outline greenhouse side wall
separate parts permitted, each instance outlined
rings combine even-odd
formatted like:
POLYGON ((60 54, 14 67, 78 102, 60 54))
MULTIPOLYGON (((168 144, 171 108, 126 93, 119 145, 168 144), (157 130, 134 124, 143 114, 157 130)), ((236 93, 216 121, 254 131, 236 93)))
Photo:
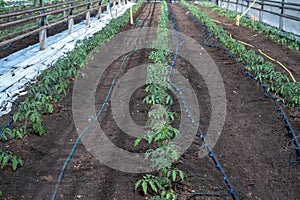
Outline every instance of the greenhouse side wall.
MULTIPOLYGON (((255 16, 257 20, 261 21, 267 24, 281 29, 287 32, 291 32, 300 37, 300 0, 259 0, 255 2, 255 3, 249 11, 249 16, 255 16)), ((217 0, 219 1, 212 1, 216 3, 221 7, 226 8, 231 10, 235 10, 239 12, 244 12, 250 5, 254 1, 246 0, 217 0)))

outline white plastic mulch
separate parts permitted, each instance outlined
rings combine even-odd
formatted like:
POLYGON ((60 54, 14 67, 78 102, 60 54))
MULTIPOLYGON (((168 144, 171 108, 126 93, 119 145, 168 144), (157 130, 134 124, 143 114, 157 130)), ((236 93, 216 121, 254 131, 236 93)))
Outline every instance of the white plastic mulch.
MULTIPOLYGON (((39 43, 28 47, 10 55, 6 58, 0 59, 0 117, 5 114, 9 113, 11 111, 12 103, 21 95, 27 94, 24 90, 26 85, 33 83, 41 72, 54 64, 58 58, 63 57, 68 52, 73 50, 77 41, 92 37, 97 32, 104 28, 112 19, 111 14, 103 13, 99 21, 97 17, 91 18, 91 22, 90 27, 87 27, 84 21, 78 24, 74 25, 74 31, 72 34, 68 34, 68 30, 62 32, 47 38, 47 49, 42 51, 39 50, 39 43)), ((117 17, 123 15, 127 9, 135 4, 128 2, 126 5, 116 6, 118 12, 117 17)), ((112 10, 115 14, 114 6, 112 10)))

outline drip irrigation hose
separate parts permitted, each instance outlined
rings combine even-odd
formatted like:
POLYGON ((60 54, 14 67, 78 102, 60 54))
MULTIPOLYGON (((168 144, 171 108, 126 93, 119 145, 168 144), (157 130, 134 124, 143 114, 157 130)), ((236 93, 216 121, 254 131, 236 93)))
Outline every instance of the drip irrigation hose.
MULTIPOLYGON (((115 84, 115 82, 119 75, 119 73, 117 72, 114 77, 114 78, 111 83, 111 85, 104 101, 101 106, 101 107, 96 116, 97 117, 93 117, 93 119, 89 125, 82 131, 76 140, 68 157, 64 163, 59 173, 58 179, 57 179, 54 190, 51 197, 51 200, 55 200, 56 195, 63 176, 65 170, 73 155, 75 151, 77 146, 79 143, 81 139, 93 125, 93 124, 97 122, 103 111, 103 110, 107 104, 107 100, 108 101, 115 84)), ((137 44, 138 38, 139 38, 142 31, 146 25, 148 23, 144 23, 144 24, 140 29, 139 34, 138 34, 136 39, 135 40, 135 49, 130 52, 122 59, 122 63, 119 69, 122 70, 127 59, 136 52, 137 48, 137 44)), ((148 14, 147 18, 149 16, 148 14)))
MULTIPOLYGON (((300 161, 300 144, 296 134, 289 121, 281 105, 276 101, 277 99, 276 97, 269 92, 264 84, 257 79, 256 79, 254 75, 249 72, 245 71, 244 70, 244 74, 252 79, 257 81, 259 84, 273 101, 277 104, 278 108, 277 110, 282 117, 282 119, 285 123, 285 127, 287 128, 289 134, 292 138, 292 141, 295 146, 295 154, 297 157, 297 161, 300 161)), ((229 55, 234 58, 236 56, 230 52, 227 48, 220 46, 207 45, 208 38, 213 37, 212 36, 212 34, 209 34, 209 37, 207 35, 204 39, 204 44, 209 47, 221 48, 227 52, 229 52, 229 55)), ((207 29, 203 23, 198 19, 192 15, 191 15, 198 23, 200 25, 206 28, 207 31, 207 29)), ((246 43, 246 45, 247 45, 252 47, 252 45, 246 43)), ((184 9, 187 11, 187 10, 185 7, 184 9)), ((208 31, 209 33, 211 32, 209 31, 208 31)))
POLYGON ((68 157, 64 163, 60 171, 59 176, 55 185, 55 187, 51 197, 51 200, 55 200, 56 195, 61 181, 65 170, 67 165, 70 161, 75 151, 77 146, 79 143, 81 139, 86 133, 94 124, 94 123, 98 122, 98 120, 101 115, 110 96, 116 80, 118 77, 118 73, 117 73, 112 81, 109 91, 101 107, 101 108, 94 119, 93 120, 80 134, 77 138, 68 157))
MULTIPOLYGON (((171 85, 179 95, 180 98, 186 113, 192 124, 192 125, 196 125, 195 121, 192 117, 186 102, 182 99, 183 95, 181 91, 171 80, 171 74, 174 67, 175 62, 177 58, 179 46, 183 45, 184 44, 184 40, 178 35, 179 29, 177 25, 176 20, 172 12, 169 3, 168 5, 169 15, 169 19, 173 20, 172 21, 172 25, 176 31, 174 36, 178 38, 179 42, 176 47, 174 54, 173 60, 169 66, 169 71, 168 78, 170 82, 171 85)), ((210 147, 204 135, 198 127, 198 133, 209 153, 209 157, 212 159, 215 164, 215 167, 222 173, 224 182, 226 183, 228 188, 229 188, 229 191, 228 191, 234 200, 238 200, 239 199, 229 179, 226 174, 224 169, 221 166, 217 158, 210 147)))
POLYGON ((260 81, 251 73, 247 71, 244 71, 244 73, 242 73, 253 80, 257 81, 269 98, 271 98, 276 104, 278 108, 277 109, 281 117, 281 120, 284 121, 286 129, 287 129, 288 133, 288 135, 292 138, 292 142, 295 146, 295 154, 297 158, 297 161, 300 161, 300 144, 297 136, 287 116, 284 111, 283 107, 281 106, 277 100, 277 99, 271 92, 267 90, 266 86, 260 81))
POLYGON ((3 133, 4 129, 10 127, 11 125, 14 121, 12 118, 11 121, 6 124, 0 131, 0 137, 3 133))

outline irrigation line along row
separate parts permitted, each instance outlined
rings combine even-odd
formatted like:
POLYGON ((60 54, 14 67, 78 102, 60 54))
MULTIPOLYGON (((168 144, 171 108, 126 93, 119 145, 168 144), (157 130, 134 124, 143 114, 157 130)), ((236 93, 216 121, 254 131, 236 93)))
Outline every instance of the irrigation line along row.
MULTIPOLYGON (((242 66, 244 71, 244 75, 245 75, 258 82, 260 86, 261 87, 265 90, 264 91, 267 95, 270 98, 275 102, 278 108, 277 110, 282 117, 281 119, 285 122, 285 126, 288 131, 289 136, 292 138, 292 142, 295 146, 296 159, 299 163, 300 159, 300 144, 297 136, 288 118, 285 113, 283 108, 279 103, 277 100, 277 97, 273 95, 270 91, 268 91, 264 83, 263 83, 256 78, 255 77, 253 74, 245 70, 245 66, 242 66)), ((231 53, 229 49, 220 46, 208 45, 207 44, 208 40, 212 37, 213 34, 208 30, 207 30, 209 33, 207 37, 205 38, 205 42, 206 46, 218 48, 223 48, 225 51, 230 53, 231 57, 237 57, 231 53)), ((199 20, 194 17, 193 18, 200 22, 201 25, 205 27, 205 25, 199 21, 199 20)))
MULTIPOLYGON (((88 131, 93 125, 93 124, 97 123, 105 107, 106 106, 110 96, 115 85, 115 82, 119 76, 119 74, 117 71, 111 83, 111 85, 104 101, 101 106, 101 107, 96 116, 91 122, 80 134, 77 138, 68 157, 64 163, 61 169, 57 180, 55 186, 54 190, 51 197, 51 200, 55 200, 56 195, 62 179, 63 175, 65 171, 66 167, 70 161, 75 151, 77 146, 81 140, 81 139, 88 131)), ((146 25, 146 23, 144 23, 142 27, 140 29, 139 33, 136 38, 135 41, 135 49, 128 53, 122 60, 122 61, 121 65, 119 69, 122 70, 125 63, 127 59, 135 53, 137 48, 137 41, 140 36, 140 34, 146 25)), ((149 14, 147 17, 148 18, 149 14)))
MULTIPOLYGON (((174 67, 175 62, 177 58, 179 46, 183 45, 184 41, 178 34, 179 30, 178 26, 177 25, 176 20, 173 14, 169 5, 168 3, 169 17, 172 21, 173 26, 176 31, 175 33, 175 37, 177 37, 179 41, 178 45, 176 46, 176 50, 175 50, 173 59, 171 63, 168 67, 169 67, 169 71, 168 78, 172 86, 180 97, 180 102, 182 103, 186 113, 192 125, 196 125, 195 121, 192 117, 186 102, 183 99, 183 95, 181 91, 171 80, 171 74, 174 67)), ((208 143, 203 133, 198 126, 198 133, 208 151, 210 156, 214 163, 216 168, 222 173, 224 182, 226 183, 229 189, 229 191, 228 191, 234 200, 238 200, 239 199, 229 179, 226 174, 224 169, 221 166, 216 156, 213 152, 208 143)))
MULTIPOLYGON (((257 79, 256 79, 254 75, 247 71, 247 73, 245 70, 245 66, 242 65, 243 69, 245 72, 244 74, 254 80, 258 82, 260 86, 264 89, 265 93, 275 102, 278 107, 278 110, 279 114, 283 117, 281 118, 285 123, 285 127, 287 128, 288 132, 288 133, 292 138, 292 142, 295 146, 295 153, 297 162, 299 162, 300 160, 300 144, 298 138, 298 137, 295 132, 285 113, 283 108, 279 103, 277 100, 277 97, 273 95, 270 91, 267 91, 267 89, 264 83, 263 83, 257 79)), ((192 15, 190 15, 193 19, 197 21, 197 22, 200 26, 204 27, 207 33, 206 37, 204 39, 204 44, 209 47, 219 48, 223 49, 226 52, 233 58, 237 57, 235 56, 237 55, 232 54, 229 49, 226 48, 219 45, 214 45, 208 44, 209 39, 213 36, 213 33, 207 29, 205 25, 198 19, 192 15)))
POLYGON ((291 124, 288 119, 287 115, 285 113, 283 108, 279 103, 277 100, 276 96, 274 96, 271 92, 267 90, 266 86, 251 73, 247 71, 244 71, 244 73, 242 73, 253 80, 257 81, 260 86, 264 90, 265 94, 275 102, 278 108, 277 109, 281 117, 282 121, 284 121, 286 129, 288 130, 288 135, 292 138, 292 142, 295 146, 295 154, 297 162, 299 162, 300 160, 300 146, 299 142, 298 137, 293 129, 291 124))

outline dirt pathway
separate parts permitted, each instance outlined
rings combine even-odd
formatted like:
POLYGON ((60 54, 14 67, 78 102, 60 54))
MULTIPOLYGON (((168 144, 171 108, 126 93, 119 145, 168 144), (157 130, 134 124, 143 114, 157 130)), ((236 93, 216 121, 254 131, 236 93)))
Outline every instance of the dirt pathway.
MULTIPOLYGON (((227 115, 224 128, 220 138, 214 149, 231 180, 236 189, 241 189, 239 195, 245 196, 249 199, 295 199, 300 195, 299 188, 300 184, 299 179, 299 170, 291 168, 291 165, 281 160, 288 160, 287 154, 280 156, 282 152, 286 147, 290 140, 290 138, 286 136, 287 132, 284 127, 284 123, 280 121, 276 106, 270 99, 265 97, 263 91, 257 84, 246 77, 242 73, 241 66, 225 52, 221 49, 211 48, 204 46, 203 40, 205 36, 205 31, 181 6, 172 4, 171 6, 178 24, 180 32, 190 36, 202 45, 210 55, 218 67, 223 77, 226 90, 227 102, 227 115), (256 190, 252 187, 242 187, 254 183, 256 186, 256 190)), ((194 163, 193 168, 196 174, 200 166, 194 163)), ((199 163, 204 162, 200 159, 199 163)))
MULTIPOLYGON (((240 197, 247 199, 295 199, 300 196, 299 170, 288 163, 281 160, 288 160, 288 154, 284 151, 288 146, 290 139, 276 110, 276 106, 270 99, 265 97, 261 88, 253 81, 243 75, 239 64, 221 49, 209 48, 204 45, 205 30, 182 8, 178 5, 172 4, 171 7, 174 13, 180 31, 196 40, 210 55, 215 62, 223 78, 225 86, 227 99, 227 117, 222 133, 214 150, 240 197), (245 187, 250 184, 255 184, 256 188, 252 186, 245 187)), ((25 161, 24 167, 13 173, 7 168, 0 172, 0 185, 5 199, 49 199, 59 172, 72 147, 77 136, 72 114, 72 86, 69 86, 66 98, 55 106, 53 114, 43 116, 48 133, 42 138, 32 135, 19 141, 5 144, 17 152, 25 161)), ((88 152, 84 145, 80 143, 64 174, 56 199, 104 199, 133 200, 146 199, 133 191, 134 183, 142 174, 130 174, 117 171, 103 165, 88 152)), ((176 191, 182 195, 179 200, 184 199, 184 194, 188 195, 194 192, 203 192, 224 194, 226 199, 230 199, 223 178, 209 157, 199 159, 194 149, 190 147, 189 152, 183 155, 177 167, 186 171, 187 179, 176 185, 176 191)), ((179 56, 174 67, 193 85, 199 103, 201 128, 204 130, 208 127, 211 111, 209 94, 203 78, 196 71, 191 64, 179 56)), ((97 100, 96 107, 100 108, 116 72, 120 73, 120 78, 129 69, 149 62, 147 57, 150 53, 150 49, 137 51, 128 61, 124 71, 119 70, 122 57, 112 63, 99 83, 95 96, 97 100)), ((106 107, 99 121, 107 136, 114 144, 126 150, 131 150, 134 139, 123 133, 116 124, 111 113, 110 101, 106 107)), ((146 112, 150 109, 141 102, 145 94, 142 87, 134 93, 131 100, 130 109, 132 119, 138 124, 143 125, 147 118, 146 112)), ((141 20, 149 26, 156 26, 158 17, 160 13, 160 4, 145 4, 135 18, 141 20)), ((134 27, 128 24, 120 31, 125 31, 134 27)), ((172 110, 179 110, 178 100, 174 99, 176 103, 172 110)), ((95 56, 93 66, 97 66, 97 53, 95 56)), ((6 122, 9 116, 1 118, 1 122, 6 122)), ((296 114, 293 119, 294 123, 300 118, 296 114)), ((221 199, 209 197, 203 199, 221 199)), ((196 136, 195 143, 200 142, 196 136)), ((138 151, 144 150, 142 145, 138 151)), ((191 147, 200 147, 195 144, 191 147)), ((213 38, 211 42, 217 43, 213 38)), ((300 128, 296 126, 296 131, 300 128)))
MULTIPOLYGON (((43 123, 48 132, 45 136, 39 137, 32 135, 26 137, 21 141, 5 144, 13 147, 13 150, 24 159, 24 166, 14 173, 8 167, 4 170, 0 171, 0 185, 5 199, 49 199, 54 189, 54 186, 61 168, 69 154, 77 136, 72 114, 72 94, 73 84, 68 89, 68 93, 64 100, 55 105, 54 113, 43 117, 43 123)), ((56 197, 56 199, 84 199, 88 200, 93 199, 143 199, 138 193, 134 193, 134 184, 139 175, 124 173, 112 169, 102 164, 90 154, 82 143, 79 143, 73 157, 68 165, 66 169, 56 197)), ((147 4, 142 7, 134 19, 145 20, 148 26, 157 26, 157 20, 160 13, 160 4, 147 4)), ((141 52, 130 60, 128 65, 135 65, 140 60, 141 52)), ((113 138, 120 143, 123 141, 117 135, 121 133, 117 133, 109 126, 113 138)), ((114 66, 107 76, 105 81, 110 83, 115 73, 114 66)), ((98 97, 107 93, 107 87, 98 87, 98 97)), ((127 24, 121 31, 129 30, 135 26, 127 24)), ((10 116, 5 116, 1 120, 5 121, 10 116)), ((120 63, 121 58, 112 65, 120 63)), ((99 99, 98 103, 101 105, 103 99, 99 99)), ((111 123, 108 119, 102 123, 111 123)))
MULTIPOLYGON (((259 55, 257 49, 261 49, 265 53, 284 64, 287 68, 291 70, 297 81, 300 81, 300 60, 299 51, 292 50, 281 44, 273 40, 266 37, 262 34, 258 33, 254 31, 250 28, 242 26, 236 27, 238 26, 227 26, 222 23, 224 30, 231 34, 233 38, 240 40, 253 45, 256 47, 256 51, 259 55)), ((208 8, 201 7, 201 11, 202 10, 208 13, 211 18, 219 21, 226 24, 232 24, 233 21, 224 16, 220 15, 219 13, 215 12, 208 8)), ((285 73, 289 77, 288 73, 281 68, 278 64, 274 63, 276 65, 277 69, 285 73)))

